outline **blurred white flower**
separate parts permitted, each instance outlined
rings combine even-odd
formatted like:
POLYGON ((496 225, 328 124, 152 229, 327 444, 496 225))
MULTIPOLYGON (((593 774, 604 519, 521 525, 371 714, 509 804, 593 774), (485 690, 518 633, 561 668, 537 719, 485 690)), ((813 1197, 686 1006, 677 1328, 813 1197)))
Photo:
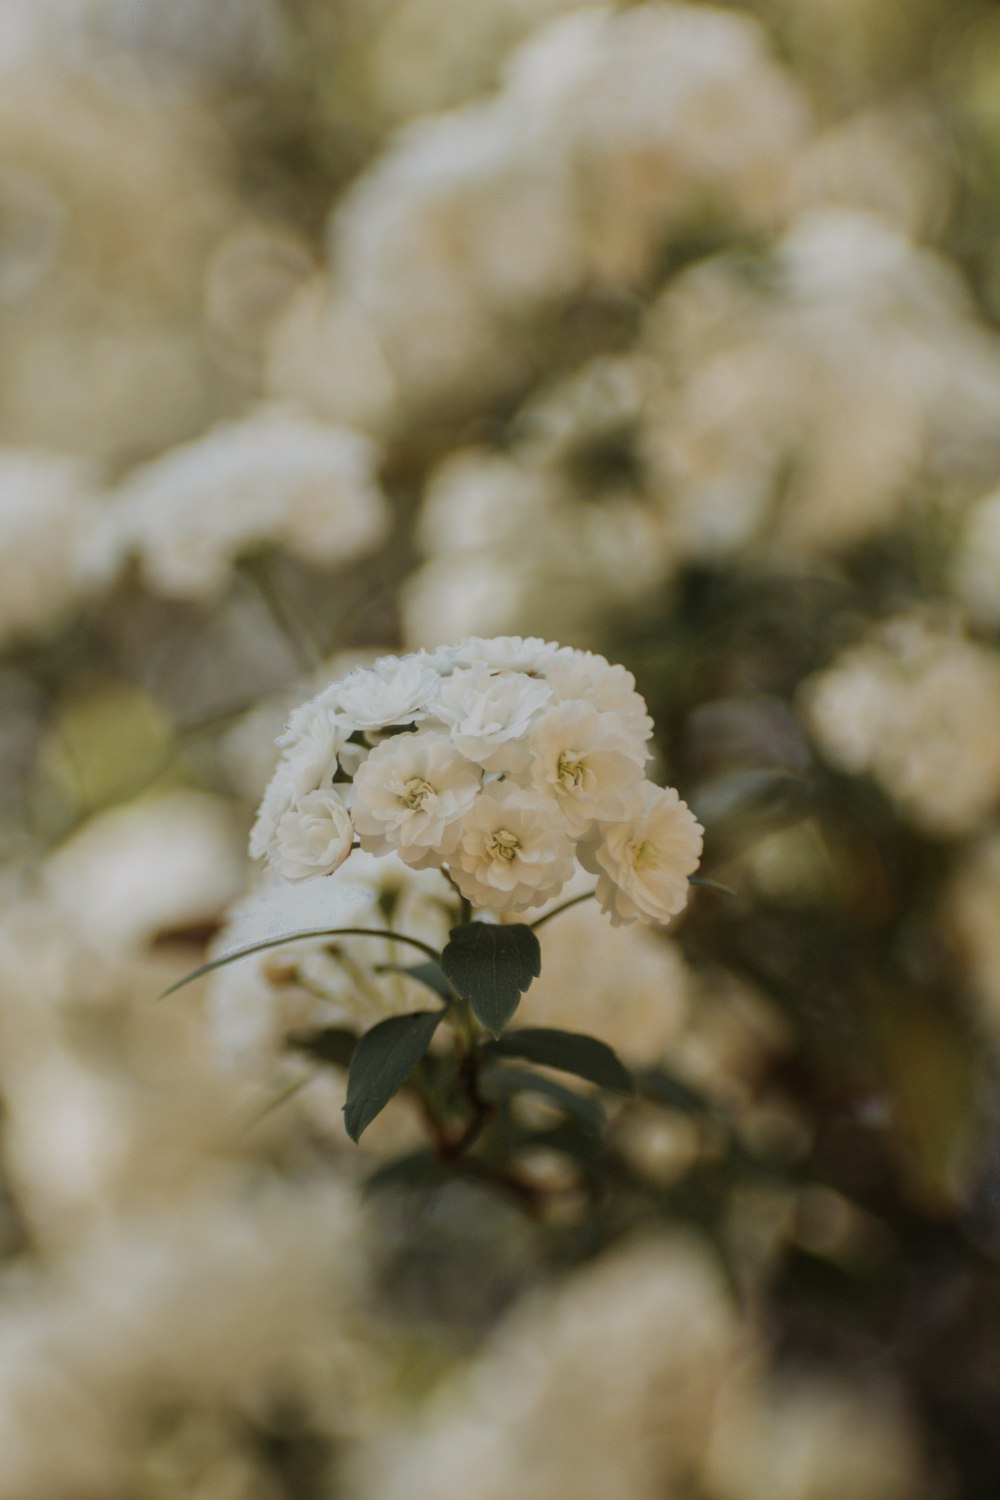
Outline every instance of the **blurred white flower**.
POLYGON ((503 912, 515 912, 539 905, 558 894, 574 870, 573 848, 567 836, 565 822, 549 799, 505 783, 482 791, 463 821, 461 840, 450 861, 451 872, 463 895, 475 906, 503 912))
MULTIPOLYGON (((345 303, 362 320, 395 380, 396 398, 374 418, 382 424, 428 404, 476 402, 531 372, 528 329, 537 313, 578 289, 616 288, 648 273, 671 234, 702 213, 707 199, 739 223, 767 223, 775 214, 796 147, 807 129, 804 104, 794 84, 767 55, 765 34, 754 20, 706 8, 659 4, 634 6, 623 12, 590 6, 539 28, 511 59, 504 84, 495 98, 410 124, 340 200, 331 222, 331 306, 345 303)), ((302 388, 286 346, 282 359, 282 389, 302 388)), ((330 340, 327 360, 337 360, 336 340, 330 340)))
MULTIPOLYGON (((300 940, 243 958, 212 973, 207 983, 209 1020, 217 1053, 227 1067, 250 1068, 269 1077, 280 1061, 288 1036, 339 1024, 362 1030, 392 1015, 419 1008, 427 993, 402 973, 374 974, 375 965, 412 962, 412 951, 383 937, 346 939, 343 963, 335 937, 300 940)), ((452 892, 436 870, 415 871, 392 852, 378 856, 356 849, 350 859, 328 878, 291 884, 272 877, 230 908, 225 926, 211 945, 210 957, 218 958, 258 942, 292 933, 341 927, 384 928, 388 914, 394 929, 443 947, 453 920, 452 892)), ((327 1123, 345 1141, 337 1106, 327 1123)))
POLYGON ((801 699, 806 720, 826 759, 844 771, 871 775, 919 827, 940 837, 960 837, 975 830, 1000 799, 1000 661, 993 650, 963 637, 949 622, 917 615, 897 617, 873 629, 866 640, 842 653, 829 667, 803 683, 801 699))
POLYGON ((403 860, 416 867, 440 864, 453 850, 459 838, 462 817, 468 812, 482 784, 482 772, 442 735, 431 732, 397 735, 375 748, 354 775, 352 815, 363 848, 380 855, 394 848, 403 860))
MULTIPOLYGON (((596 903, 590 900, 568 910, 538 931, 542 949, 542 972, 522 998, 518 1012, 518 1025, 562 1028, 594 1034, 615 1048, 628 1064, 661 1064, 669 1049, 672 1058, 689 1010, 694 1009, 697 999, 693 978, 678 946, 656 929, 644 926, 611 928, 596 903)), ((581 870, 560 894, 560 901, 594 888, 592 877, 581 870)))
POLYGON ((309 563, 342 564, 371 551, 385 538, 389 519, 388 505, 375 479, 376 454, 371 442, 357 433, 276 408, 264 408, 241 420, 219 425, 200 438, 176 448, 128 476, 118 491, 117 524, 123 545, 139 555, 147 582, 160 593, 183 598, 208 598, 223 590, 237 557, 262 543, 283 546, 309 563))
POLYGON ((549 1290, 537 1293, 519 1306, 477 1358, 444 1384, 418 1414, 382 1431, 361 1453, 362 1500, 546 1500, 654 1500, 695 1491, 711 1436, 715 1405, 723 1382, 743 1350, 743 1339, 715 1265, 698 1243, 677 1238, 622 1244, 549 1290))
POLYGON ((688 879, 699 866, 704 831, 673 788, 661 789, 643 780, 635 790, 632 809, 624 821, 601 826, 594 837, 580 846, 579 857, 584 867, 598 876, 597 898, 603 910, 609 915, 613 926, 637 920, 665 924, 688 903, 688 879))
POLYGON ((189 790, 176 790, 114 807, 93 817, 47 859, 44 869, 45 886, 64 914, 102 953, 121 955, 137 952, 160 936, 214 923, 243 885, 244 867, 237 824, 229 805, 220 798, 189 790))
POLYGON ((871 213, 828 209, 802 215, 756 268, 734 254, 702 260, 673 281, 648 316, 644 347, 662 363, 664 377, 648 409, 643 446, 651 484, 674 530, 674 546, 691 558, 728 557, 749 545, 770 556, 808 560, 857 544, 893 523, 920 482, 982 483, 1000 464, 1000 341, 973 321, 965 288, 951 265, 871 213))
POLYGON ((446 636, 443 620, 455 619, 451 634, 518 629, 524 621, 559 636, 587 640, 595 611, 629 609, 643 590, 662 583, 678 559, 668 520, 648 485, 644 449, 644 411, 659 375, 653 362, 629 356, 595 358, 531 396, 510 423, 511 443, 498 452, 481 446, 452 453, 428 476, 417 533, 428 560, 406 584, 403 621, 409 641, 446 636))
POLYGON ((271 864, 282 877, 289 880, 298 880, 333 873, 347 858, 352 848, 353 828, 350 815, 341 797, 334 790, 310 792, 296 802, 279 818, 274 835, 267 852, 271 864))
POLYGON ((910 1500, 925 1488, 913 1431, 890 1390, 852 1386, 829 1375, 799 1374, 794 1380, 777 1378, 771 1388, 735 1390, 720 1404, 707 1471, 713 1492, 723 1500, 837 1500, 849 1494, 853 1500, 910 1500))
POLYGON ((120 559, 119 550, 110 542, 103 527, 104 510, 98 498, 93 474, 87 464, 61 454, 9 449, 0 450, 0 641, 53 630, 111 577, 120 559))

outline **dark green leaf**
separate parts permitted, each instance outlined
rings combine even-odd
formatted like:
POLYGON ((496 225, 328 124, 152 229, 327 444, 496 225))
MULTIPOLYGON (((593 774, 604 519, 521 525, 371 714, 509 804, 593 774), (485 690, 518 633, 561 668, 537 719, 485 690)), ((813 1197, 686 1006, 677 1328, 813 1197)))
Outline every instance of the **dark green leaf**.
POLYGON ((377 966, 376 973, 396 972, 408 976, 425 985, 448 1003, 454 998, 454 990, 446 975, 438 963, 429 961, 409 966, 394 964, 385 964, 377 966))
POLYGON ((408 1188, 437 1186, 443 1181, 451 1179, 451 1170, 428 1149, 422 1148, 381 1165, 364 1181, 363 1191, 366 1195, 394 1187, 408 1188))
POLYGON ((347 1068, 350 1064, 358 1042, 357 1034, 345 1028, 331 1027, 314 1034, 293 1036, 288 1037, 288 1045, 295 1050, 305 1053, 319 1061, 347 1068))
POLYGON ((568 1114, 597 1131, 603 1123, 603 1114, 593 1098, 573 1091, 546 1077, 524 1069, 503 1066, 491 1068, 485 1072, 480 1082, 480 1090, 484 1098, 491 1102, 521 1093, 533 1093, 543 1097, 555 1104, 568 1114))
POLYGON ((715 1107, 706 1097, 685 1083, 660 1069, 647 1069, 635 1074, 635 1083, 638 1094, 651 1102, 692 1114, 710 1115, 715 1113, 715 1107))
POLYGON ((354 1052, 348 1076, 347 1099, 345 1107, 345 1127, 350 1138, 355 1141, 406 1081, 423 1056, 444 1013, 443 1011, 419 1012, 389 1018, 375 1026, 361 1038, 354 1052))
POLYGON ((531 1062, 569 1072, 603 1088, 622 1093, 634 1093, 633 1079, 615 1053, 607 1044, 589 1035, 551 1028, 520 1028, 487 1045, 486 1051, 494 1055, 519 1057, 531 1062))
POLYGON ((451 929, 450 940, 441 957, 441 966, 459 994, 471 1004, 474 1013, 484 1027, 494 1036, 499 1036, 516 1010, 521 995, 541 972, 541 951, 539 941, 530 927, 524 924, 498 925, 475 922, 451 929))

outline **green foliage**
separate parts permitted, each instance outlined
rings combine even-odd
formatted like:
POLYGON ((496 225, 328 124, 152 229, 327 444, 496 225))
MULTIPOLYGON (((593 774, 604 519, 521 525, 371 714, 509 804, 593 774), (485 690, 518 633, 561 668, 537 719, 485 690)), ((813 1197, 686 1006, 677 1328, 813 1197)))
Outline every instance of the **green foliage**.
POLYGON ((705 1096, 687 1084, 661 1069, 652 1068, 634 1072, 635 1090, 641 1098, 661 1106, 690 1114, 707 1116, 716 1113, 716 1106, 705 1096))
POLYGON ((484 1072, 480 1086, 484 1098, 490 1101, 497 1101, 524 1093, 535 1094, 544 1098, 581 1123, 596 1131, 602 1128, 604 1117, 598 1104, 592 1097, 575 1092, 553 1080, 530 1070, 506 1066, 492 1066, 484 1072))
POLYGON ((611 1091, 629 1094, 635 1092, 632 1077, 612 1049, 605 1043, 589 1035, 552 1028, 532 1027, 515 1030, 488 1044, 485 1049, 488 1055, 514 1057, 567 1072, 611 1091))
POLYGON ((541 971, 541 951, 538 939, 530 927, 524 924, 497 925, 473 922, 451 929, 449 942, 441 956, 441 967, 461 997, 469 1002, 476 1017, 492 1036, 499 1037, 515 1012, 521 996, 541 971))
POLYGON ((311 1035, 293 1036, 289 1038, 289 1044, 294 1050, 304 1053, 319 1062, 330 1064, 343 1068, 349 1067, 358 1044, 358 1036, 347 1028, 331 1027, 311 1035))
POLYGON ((418 1012, 392 1017, 375 1026, 360 1039, 351 1060, 345 1109, 345 1127, 350 1138, 356 1142, 364 1130, 405 1083, 426 1052, 444 1012, 418 1012))
POLYGON ((425 985, 446 1002, 450 1002, 454 997, 455 992, 446 974, 438 963, 431 960, 408 966, 395 964, 378 965, 376 973, 399 973, 409 977, 425 985))

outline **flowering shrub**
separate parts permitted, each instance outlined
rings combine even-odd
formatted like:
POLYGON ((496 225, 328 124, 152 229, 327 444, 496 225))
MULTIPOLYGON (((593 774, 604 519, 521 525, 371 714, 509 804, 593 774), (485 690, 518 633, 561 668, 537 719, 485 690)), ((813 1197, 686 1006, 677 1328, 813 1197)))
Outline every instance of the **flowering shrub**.
MULTIPOLYGON (((542 964, 535 928, 564 908, 556 906, 530 925, 503 920, 555 899, 580 869, 598 876, 595 890, 572 896, 565 907, 594 895, 613 926, 634 922, 665 924, 683 908, 702 850, 703 830, 674 789, 657 787, 644 774, 653 724, 631 673, 599 656, 531 638, 468 639, 461 644, 359 667, 294 711, 281 738, 282 757, 264 796, 251 837, 251 853, 266 857, 281 878, 294 882, 329 876, 345 865, 355 847, 374 857, 394 856, 415 870, 439 870, 454 891, 456 923, 442 952, 413 934, 378 934, 421 949, 431 961, 408 971, 444 1000, 445 1008, 391 1016, 367 1032, 352 1054, 346 1110, 347 1129, 355 1139, 417 1068, 445 1016, 460 1038, 459 1072, 472 1113, 459 1137, 438 1140, 447 1151, 470 1144, 493 1110, 481 1087, 481 1029, 499 1038, 542 964)), ((592 1037, 542 1028, 513 1034, 513 1052, 616 1089, 631 1086, 612 1049, 592 1037)), ((485 1080, 503 1092, 519 1076, 501 1068, 485 1080)), ((364 936, 366 929, 348 928, 329 933, 364 936)), ((542 1082, 529 1072, 525 1088, 542 1082)))

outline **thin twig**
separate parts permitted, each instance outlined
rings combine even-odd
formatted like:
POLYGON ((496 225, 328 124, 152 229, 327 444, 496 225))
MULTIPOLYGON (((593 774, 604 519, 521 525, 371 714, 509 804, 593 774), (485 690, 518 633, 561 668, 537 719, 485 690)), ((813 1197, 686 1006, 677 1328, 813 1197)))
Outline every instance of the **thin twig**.
POLYGON ((578 895, 562 903, 544 914, 529 925, 533 931, 552 918, 573 907, 585 901, 590 899, 596 895, 596 890, 578 895))
POLYGON ((436 962, 440 960, 440 953, 430 945, 420 940, 402 934, 379 929, 357 928, 308 930, 262 941, 203 964, 164 990, 159 998, 165 998, 206 974, 244 957, 297 940, 341 936, 361 936, 371 938, 384 938, 407 944, 417 949, 436 962))

